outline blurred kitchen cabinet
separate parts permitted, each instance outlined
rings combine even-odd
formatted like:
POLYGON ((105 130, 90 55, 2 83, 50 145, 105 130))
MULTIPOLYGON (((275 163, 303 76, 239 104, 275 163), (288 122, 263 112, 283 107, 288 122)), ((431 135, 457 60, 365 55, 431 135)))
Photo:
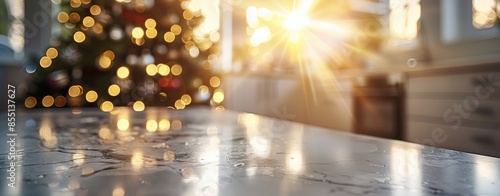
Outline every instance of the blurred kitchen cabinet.
POLYGON ((223 80, 223 86, 225 93, 225 106, 226 108, 238 111, 251 113, 262 114, 264 110, 266 103, 266 99, 262 99, 265 97, 265 81, 263 77, 256 76, 236 75, 238 76, 226 75, 223 80))
POLYGON ((267 103, 265 108, 264 115, 265 115, 280 119, 306 123, 308 123, 308 121, 305 100, 305 91, 300 78, 293 76, 284 76, 280 77, 269 77, 266 79, 267 93, 263 100, 267 103))
POLYGON ((254 113, 280 119, 310 124, 345 131, 351 131, 353 122, 352 109, 352 84, 349 79, 337 79, 333 81, 319 78, 303 78, 299 76, 291 75, 228 75, 224 76, 223 82, 226 98, 225 105, 226 109, 254 113))
POLYGON ((345 131, 352 131, 353 121, 352 83, 349 79, 341 79, 321 78, 319 77, 312 80, 312 85, 310 85, 310 93, 308 93, 308 100, 307 105, 310 116, 310 124, 345 131))
POLYGON ((229 109, 239 111, 254 113, 280 119, 307 123, 304 102, 304 92, 300 80, 293 76, 284 76, 280 75, 276 76, 272 75, 226 75, 223 80, 226 96, 225 106, 229 109))
POLYGON ((407 118, 405 140, 423 144, 468 152, 492 156, 500 157, 500 111, 500 67, 496 65, 479 65, 477 66, 448 68, 446 69, 411 72, 408 75, 408 91, 406 103, 406 120, 407 118))

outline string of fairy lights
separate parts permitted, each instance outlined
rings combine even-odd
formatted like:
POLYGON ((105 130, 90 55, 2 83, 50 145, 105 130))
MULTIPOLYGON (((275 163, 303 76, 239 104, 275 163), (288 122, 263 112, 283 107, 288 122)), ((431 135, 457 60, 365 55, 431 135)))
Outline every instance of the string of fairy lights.
MULTIPOLYGON (((73 29, 72 40, 78 44, 89 42, 89 36, 106 37, 116 41, 128 36, 133 44, 139 47, 144 45, 150 40, 163 37, 164 45, 155 46, 154 50, 162 51, 168 58, 175 58, 185 52, 188 57, 195 58, 200 57, 201 52, 209 52, 207 58, 199 62, 199 66, 202 70, 211 71, 218 62, 220 50, 216 44, 220 40, 219 27, 219 1, 183 0, 179 2, 182 10, 182 18, 187 22, 187 26, 183 28, 175 16, 170 16, 169 20, 177 22, 162 34, 157 25, 163 21, 158 21, 153 18, 147 18, 143 24, 132 27, 127 26, 124 30, 114 27, 108 28, 105 22, 109 20, 105 8, 90 0, 68 0, 72 9, 88 6, 88 16, 71 11, 60 11, 56 17, 58 22, 68 29, 73 29), (170 50, 166 52, 165 46, 181 39, 184 51, 170 50), (201 23, 192 20, 197 17, 204 17, 201 23)), ((157 85, 164 87, 172 83, 172 79, 168 81, 167 76, 177 77, 184 73, 183 65, 174 61, 167 63, 155 63, 154 57, 148 52, 140 58, 129 55, 126 59, 126 64, 117 66, 114 83, 109 85, 105 94, 80 84, 70 84, 66 96, 49 94, 40 99, 33 96, 27 97, 24 102, 25 108, 35 108, 37 104, 47 108, 71 106, 78 113, 81 101, 96 104, 104 112, 114 111, 115 105, 112 100, 107 100, 103 97, 117 97, 123 92, 128 90, 131 79, 131 65, 141 65, 146 76, 157 78, 157 85)), ((210 104, 217 109, 225 109, 221 104, 224 100, 224 91, 220 89, 221 79, 217 76, 211 76, 207 84, 197 77, 186 85, 198 88, 196 97, 187 93, 179 97, 170 108, 183 109, 201 97, 210 99, 210 104)), ((96 58, 96 65, 100 71, 109 71, 112 67, 116 67, 115 63, 117 56, 113 50, 106 50, 96 58)), ((59 51, 56 45, 47 49, 45 54, 38 62, 40 69, 49 69, 53 65, 53 61, 67 51, 59 51)), ((142 13, 152 7, 151 0, 115 0, 115 3, 124 7, 131 7, 138 13, 142 13)), ((147 104, 144 100, 132 100, 126 105, 137 111, 144 111, 147 104)), ((54 4, 59 4, 66 0, 52 0, 54 4)), ((64 78, 56 79, 58 82, 69 83, 64 78)), ((161 91, 157 94, 166 98, 167 94, 161 91)), ((58 78, 62 74, 53 74, 58 78)))

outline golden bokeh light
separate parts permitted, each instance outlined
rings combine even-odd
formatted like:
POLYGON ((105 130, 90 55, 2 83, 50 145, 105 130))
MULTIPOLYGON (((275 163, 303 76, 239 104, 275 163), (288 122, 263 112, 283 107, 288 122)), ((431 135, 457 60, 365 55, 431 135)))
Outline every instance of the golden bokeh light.
POLYGON ((150 64, 146 66, 146 72, 149 76, 153 76, 157 74, 157 69, 156 65, 152 64, 150 64))
POLYGON ((157 69, 158 74, 163 75, 161 76, 166 76, 170 73, 170 69, 167 65, 163 64, 159 63, 161 64, 158 64, 157 69))
POLYGON ((190 10, 185 10, 183 13, 183 18, 187 20, 189 20, 193 19, 194 15, 190 10))
POLYGON ((126 67, 120 67, 117 71, 117 76, 122 79, 127 78, 129 76, 130 72, 128 68, 126 67))
POLYGON ((87 102, 93 103, 94 102, 98 99, 98 93, 95 91, 92 90, 87 92, 85 97, 87 102))
POLYGON ((82 2, 79 0, 71 0, 70 2, 70 6, 73 8, 79 8, 81 6, 82 2))
POLYGON ((90 12, 91 14, 95 16, 95 15, 99 15, 101 12, 101 8, 97 5, 93 5, 92 7, 91 5, 90 12))
POLYGON ((112 60, 108 57, 103 55, 102 57, 101 55, 98 61, 98 63, 100 67, 105 69, 110 67, 112 63, 112 60))
POLYGON ((176 109, 184 109, 186 105, 184 103, 182 100, 176 100, 175 104, 174 105, 176 109))
POLYGON ((145 27, 149 29, 152 29, 156 27, 156 21, 154 19, 150 18, 146 20, 145 23, 145 27))
POLYGON ((79 85, 74 85, 70 87, 68 91, 68 95, 71 97, 77 97, 83 94, 83 87, 79 85))
POLYGON ((139 27, 135 27, 132 31, 132 37, 136 39, 138 39, 143 38, 144 34, 144 33, 143 29, 139 27))
POLYGON ((51 66, 52 62, 52 61, 49 57, 45 56, 41 58, 39 64, 40 62, 40 66, 43 68, 47 68, 51 66))
POLYGON ((175 34, 171 32, 166 32, 164 35, 164 40, 168 43, 172 43, 175 39, 175 34))
POLYGON ((175 129, 177 130, 182 128, 182 122, 179 120, 173 120, 171 124, 171 128, 175 129))
MULTIPOLYGON (((124 196, 125 194, 125 192, 123 188, 121 187, 118 187, 114 188, 114 189, 112 193, 112 196, 124 196)), ((119 2, 124 0, 117 0, 119 2)))
POLYGON ((181 26, 180 26, 176 24, 172 25, 170 29, 173 34, 176 35, 181 35, 179 34, 183 31, 182 30, 181 26))
POLYGON ((172 66, 171 71, 173 75, 177 76, 181 74, 183 70, 181 66, 177 64, 176 64, 172 66))
POLYGON ((80 43, 84 42, 86 38, 85 34, 83 32, 79 31, 75 33, 73 37, 75 41, 75 42, 80 43))
POLYGON ((28 108, 32 108, 36 106, 37 102, 36 98, 29 96, 31 97, 27 97, 25 100, 25 107, 28 108))
POLYGON ((152 39, 156 37, 157 35, 157 30, 155 29, 147 29, 146 32, 146 37, 152 39))
POLYGON ((212 69, 212 63, 210 61, 206 60, 205 59, 202 63, 202 67, 204 70, 208 70, 212 69))
POLYGON ((83 25, 88 28, 92 27, 95 23, 94 19, 92 17, 88 16, 84 18, 82 22, 83 25))
POLYGON ((222 90, 218 89, 214 92, 213 97, 214 98, 212 98, 214 102, 219 103, 221 103, 224 99, 224 92, 223 94, 222 90))
POLYGON ((56 107, 64 107, 62 106, 66 105, 66 98, 63 96, 57 96, 55 99, 55 103, 54 103, 56 107))
POLYGON ((117 128, 121 131, 126 131, 129 127, 130 125, 129 120, 125 119, 121 118, 123 119, 119 119, 117 122, 117 128))
POLYGON ((65 12, 60 12, 57 17, 58 21, 61 23, 65 23, 69 21, 69 15, 65 12))
POLYGON ((203 85, 201 85, 198 89, 198 90, 201 95, 205 95, 209 94, 209 88, 207 86, 203 85))
POLYGON ((114 52, 110 50, 106 50, 103 54, 103 56, 105 56, 109 58, 110 60, 114 60, 115 56, 114 52))
POLYGON ((139 112, 143 111, 145 110, 145 106, 144 102, 140 101, 135 101, 137 102, 134 102, 133 106, 133 110, 139 112))
POLYGON ((219 87, 221 83, 221 81, 219 77, 215 76, 211 77, 213 78, 210 78, 209 82, 212 87, 219 87))
POLYGON ((49 96, 45 96, 42 100, 42 105, 45 107, 51 107, 54 103, 54 98, 52 96, 48 95, 49 96))
POLYGON ((154 120, 148 120, 146 123, 146 130, 149 132, 156 132, 158 128, 158 123, 154 120))
POLYGON ((113 96, 117 96, 121 91, 120 87, 118 85, 114 84, 113 84, 109 86, 108 91, 109 95, 113 96))
POLYGON ((80 21, 80 15, 74 12, 72 12, 69 16, 69 21, 73 23, 76 23, 80 21))
POLYGON ((181 99, 184 104, 187 105, 191 104, 192 100, 191 96, 187 94, 185 94, 181 96, 181 99))
POLYGON ((100 109, 104 112, 109 112, 113 110, 114 106, 112 102, 108 101, 104 101, 100 106, 100 109))
POLYGON ((49 48, 48 50, 47 48, 46 55, 46 56, 50 58, 50 59, 54 59, 58 56, 58 52, 57 49, 53 48, 49 48))
POLYGON ((92 29, 96 34, 100 34, 104 31, 104 27, 99 23, 95 23, 95 24, 92 28, 92 29))
POLYGON ((170 121, 166 119, 163 119, 159 121, 158 125, 159 131, 168 131, 170 128, 170 121))

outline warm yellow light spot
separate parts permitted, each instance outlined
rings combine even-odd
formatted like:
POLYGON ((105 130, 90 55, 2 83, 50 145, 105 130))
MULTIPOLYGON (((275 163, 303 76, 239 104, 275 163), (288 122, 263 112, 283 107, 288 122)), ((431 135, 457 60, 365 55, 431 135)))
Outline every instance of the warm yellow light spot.
POLYGON ((90 3, 92 1, 90 0, 81 0, 82 3, 86 5, 90 3))
POLYGON ((85 27, 89 27, 88 28, 93 26, 95 23, 94 19, 92 17, 88 16, 84 18, 82 23, 85 27))
POLYGON ((146 66, 146 72, 149 76, 153 76, 157 74, 157 68, 154 64, 150 64, 146 66))
POLYGON ((117 71, 117 76, 122 79, 127 78, 129 76, 130 72, 128 68, 126 67, 120 67, 117 71))
POLYGON ((132 31, 132 37, 138 39, 142 38, 144 36, 144 32, 142 28, 138 27, 135 27, 132 31))
POLYGON ((194 58, 198 57, 200 52, 198 47, 194 46, 190 48, 189 49, 189 53, 192 58, 194 58))
POLYGON ((80 153, 75 153, 74 155, 73 153, 72 159, 74 164, 77 165, 82 165, 85 161, 85 155, 80 153))
POLYGON ((96 91, 90 90, 92 91, 89 91, 87 92, 85 97, 87 101, 91 103, 96 101, 98 97, 98 95, 96 91))
POLYGON ((115 84, 113 84, 109 86, 108 91, 109 95, 113 96, 117 96, 120 92, 121 90, 119 86, 115 84))
POLYGON ((189 10, 185 10, 183 13, 183 18, 187 20, 191 20, 194 16, 192 12, 189 10))
POLYGON ((46 55, 46 56, 50 58, 50 59, 54 59, 55 58, 58 56, 58 52, 57 49, 53 48, 49 48, 48 50, 47 48, 46 55))
POLYGON ((172 43, 175 39, 175 34, 171 32, 166 32, 164 35, 164 40, 169 43, 172 43))
POLYGON ((129 127, 129 121, 126 119, 119 119, 117 122, 117 128, 122 131, 126 131, 129 127))
POLYGON ((79 85, 74 85, 70 87, 68 91, 68 95, 71 97, 77 97, 83 94, 83 87, 79 85))
POLYGON ((69 18, 69 15, 65 12, 60 12, 57 17, 59 22, 62 23, 68 22, 69 18))
POLYGON ((212 63, 210 61, 206 60, 205 59, 202 63, 202 67, 204 70, 208 70, 212 69, 212 63))
POLYGON ((95 16, 95 15, 99 15, 101 12, 101 8, 97 5, 93 5, 92 7, 91 5, 90 12, 91 14, 95 16))
POLYGON ((49 57, 45 56, 41 58, 39 64, 40 62, 40 66, 43 68, 47 68, 51 66, 52 62, 52 61, 49 57))
POLYGON ((32 108, 36 106, 37 102, 36 98, 29 96, 31 97, 26 98, 25 101, 25 107, 28 108, 32 108))
POLYGON ((92 28, 93 31, 97 34, 101 34, 103 31, 104 30, 102 25, 99 23, 95 23, 95 24, 92 28))
POLYGON ((211 86, 213 87, 217 87, 221 85, 220 84, 221 82, 219 77, 215 76, 213 76, 210 80, 210 82, 209 80, 211 86))
POLYGON ((159 121, 158 125, 159 127, 159 131, 168 131, 170 128, 170 121, 167 120, 167 119, 163 119, 159 121))
POLYGON ((104 112, 108 112, 112 111, 114 107, 113 103, 109 101, 107 101, 103 102, 100 106, 100 109, 104 112))
POLYGON ((131 38, 133 43, 134 43, 139 46, 141 46, 145 43, 145 39, 143 38, 135 39, 137 38, 131 38))
POLYGON ((55 98, 55 103, 53 104, 57 107, 64 107, 62 106, 66 105, 66 98, 63 96, 58 96, 55 98))
POLYGON ((180 26, 176 24, 175 24, 173 25, 172 25, 170 29, 173 34, 175 35, 179 35, 182 31, 182 30, 181 26, 180 26))
POLYGON ((101 56, 99 59, 98 63, 100 67, 105 69, 110 67, 112 63, 111 59, 109 57, 105 56, 101 56))
POLYGON ((70 2, 70 6, 73 8, 77 8, 81 6, 81 1, 79 0, 71 0, 70 2))
POLYGON ((155 29, 147 29, 146 32, 146 37, 152 39, 156 37, 157 35, 157 30, 155 29))
POLYGON ((191 96, 187 94, 184 94, 181 98, 181 99, 185 105, 187 105, 191 104, 192 100, 191 96))
POLYGON ((152 29, 156 27, 156 21, 154 19, 150 18, 146 20, 145 23, 145 27, 149 29, 152 29))
POLYGON ((182 67, 180 65, 176 64, 172 66, 171 71, 173 75, 177 76, 181 74, 182 72, 182 67))
POLYGON ((201 95, 207 95, 209 92, 209 88, 207 86, 203 85, 202 85, 198 88, 198 92, 199 91, 201 95))
MULTIPOLYGON (((123 188, 121 187, 118 187, 114 188, 114 189, 112 193, 112 196, 124 196, 125 194, 125 192, 123 188)), ((117 2, 121 2, 124 0, 117 0, 117 2)))
POLYGON ((42 100, 42 105, 45 107, 51 107, 54 103, 54 99, 53 97, 48 95, 49 96, 45 96, 42 100))
POLYGON ((158 128, 158 125, 156 121, 154 120, 148 120, 146 123, 146 130, 149 132, 156 132, 158 128))
POLYGON ((213 101, 217 103, 221 103, 224 99, 224 93, 221 91, 216 91, 213 96, 213 101))
POLYGON ((76 22, 80 21, 80 15, 74 12, 72 12, 69 16, 69 21, 73 23, 78 23, 76 22))
POLYGON ((184 104, 182 100, 178 100, 174 103, 176 104, 174 105, 176 109, 184 109, 186 105, 184 104))
POLYGON ((159 63, 161 64, 158 64, 157 69, 157 71, 160 75, 165 76, 169 74, 170 73, 170 69, 167 65, 163 64, 159 63))
POLYGON ((81 42, 85 41, 86 37, 84 33, 80 31, 79 31, 75 33, 73 37, 75 41, 75 42, 79 43, 83 43, 81 42))
POLYGON ((174 120, 173 122, 172 120, 171 127, 174 129, 181 129, 182 127, 182 122, 179 120, 174 120))
POLYGON ((146 110, 145 109, 145 104, 141 101, 137 101, 135 102, 134 102, 133 106, 133 110, 138 112, 146 110))
POLYGON ((108 50, 104 52, 103 55, 103 56, 107 57, 111 60, 114 60, 115 56, 114 52, 110 50, 108 50))
POLYGON ((101 129, 100 127, 98 134, 100 138, 106 140, 110 140, 114 138, 114 136, 110 129, 106 127, 102 127, 101 129))

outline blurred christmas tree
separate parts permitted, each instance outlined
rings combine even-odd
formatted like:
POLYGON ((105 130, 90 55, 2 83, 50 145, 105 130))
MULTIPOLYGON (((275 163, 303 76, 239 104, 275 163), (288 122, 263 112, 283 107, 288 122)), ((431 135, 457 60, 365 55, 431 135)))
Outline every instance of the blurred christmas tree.
POLYGON ((135 110, 143 110, 144 106, 170 106, 181 109, 188 105, 207 104, 217 106, 225 99, 222 90, 218 88, 221 80, 211 70, 218 60, 219 50, 217 43, 220 38, 219 31, 219 1, 186 0, 53 0, 61 9, 56 18, 61 24, 60 35, 51 41, 52 47, 48 48, 44 57, 34 59, 39 66, 34 67, 28 77, 26 107, 73 107, 98 106, 104 111, 108 111, 114 106, 133 106, 135 110))

